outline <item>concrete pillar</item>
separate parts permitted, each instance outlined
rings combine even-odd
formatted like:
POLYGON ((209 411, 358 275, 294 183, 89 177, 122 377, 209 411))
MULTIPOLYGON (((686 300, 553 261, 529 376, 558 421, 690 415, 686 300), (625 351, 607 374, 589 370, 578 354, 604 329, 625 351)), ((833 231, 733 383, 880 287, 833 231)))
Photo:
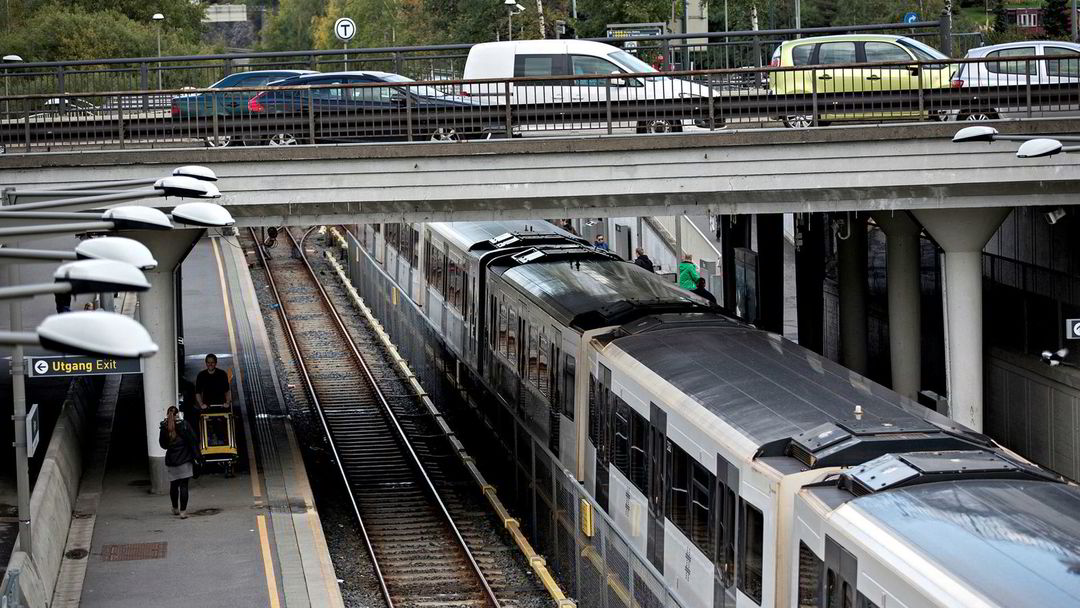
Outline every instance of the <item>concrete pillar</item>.
POLYGON ((839 291, 841 359, 843 365, 860 374, 865 374, 867 370, 867 329, 866 222, 865 217, 860 217, 850 214, 837 234, 839 291))
POLYGON ((164 460, 165 451, 158 445, 159 425, 169 405, 178 405, 177 344, 175 271, 204 233, 204 229, 175 229, 170 231, 125 231, 119 234, 140 241, 150 249, 158 263, 157 268, 145 272, 152 288, 139 296, 140 319, 155 343, 159 345, 159 353, 143 362, 143 384, 146 436, 152 494, 167 494, 169 484, 166 475, 164 460))
POLYGON ((783 333, 784 313, 784 253, 783 214, 760 214, 756 216, 757 222, 758 272, 759 297, 757 325, 763 329, 776 333, 783 333))
POLYGON ((943 286, 946 332, 947 381, 949 408, 952 419, 978 432, 983 432, 983 365, 982 248, 1011 210, 1010 208, 981 208, 977 209, 947 209, 915 211, 914 215, 945 252, 943 286))
POLYGON ((921 386, 921 308, 920 227, 905 211, 893 212, 878 212, 871 215, 887 236, 887 291, 891 373, 893 390, 912 399, 916 399, 921 386))
POLYGON ((723 305, 732 316, 736 313, 737 291, 735 249, 749 247, 750 239, 750 216, 741 215, 722 215, 717 218, 720 233, 722 266, 723 296, 723 305))
POLYGON ((825 215, 809 213, 803 216, 796 229, 799 246, 795 253, 798 339, 800 345, 821 354, 824 346, 824 309, 822 289, 825 275, 825 215))

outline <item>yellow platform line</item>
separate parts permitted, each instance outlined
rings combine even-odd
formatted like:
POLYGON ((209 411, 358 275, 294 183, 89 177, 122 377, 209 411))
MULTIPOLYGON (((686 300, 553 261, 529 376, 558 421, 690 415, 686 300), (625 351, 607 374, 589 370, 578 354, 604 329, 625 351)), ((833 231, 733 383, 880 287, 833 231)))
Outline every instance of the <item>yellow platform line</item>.
POLYGON ((280 601, 278 596, 276 578, 271 556, 265 515, 260 515, 257 515, 257 522, 262 552, 264 570, 267 583, 270 602, 270 608, 280 608, 280 601))

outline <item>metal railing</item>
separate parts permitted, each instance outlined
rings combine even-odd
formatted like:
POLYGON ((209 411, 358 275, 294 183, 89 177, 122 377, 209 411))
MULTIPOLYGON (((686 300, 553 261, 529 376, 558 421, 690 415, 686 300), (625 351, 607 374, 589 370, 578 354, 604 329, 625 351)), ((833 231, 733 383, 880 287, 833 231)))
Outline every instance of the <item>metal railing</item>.
MULTIPOLYGON (((208 86, 233 73, 256 70, 298 69, 320 71, 375 70, 401 74, 419 80, 461 79, 470 43, 427 46, 269 52, 188 56, 142 57, 75 61, 7 63, 0 72, 5 95, 47 94, 51 95, 138 91, 208 86)), ((890 33, 913 37, 943 49, 961 49, 959 43, 970 39, 971 35, 952 35, 944 29, 944 22, 927 21, 908 24, 885 24, 838 27, 697 33, 642 37, 588 39, 622 46, 642 59, 665 69, 726 69, 767 65, 772 51, 783 41, 800 37, 849 33, 890 33)))
POLYGON ((916 61, 721 70, 566 76, 509 79, 334 84, 287 87, 110 92, 97 95, 27 95, 0 97, 0 144, 7 153, 80 149, 141 148, 202 145, 313 144, 383 141, 459 140, 542 135, 682 132, 763 126, 815 127, 842 122, 892 122, 902 120, 980 120, 1011 117, 1028 118, 1080 114, 1080 57, 1031 56, 989 60, 916 61))

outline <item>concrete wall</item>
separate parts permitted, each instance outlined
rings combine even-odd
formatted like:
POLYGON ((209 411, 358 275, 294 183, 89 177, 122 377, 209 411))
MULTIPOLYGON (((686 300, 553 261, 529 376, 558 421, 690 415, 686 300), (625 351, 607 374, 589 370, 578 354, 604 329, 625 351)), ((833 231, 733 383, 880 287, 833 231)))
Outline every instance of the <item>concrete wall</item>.
POLYGON ((985 432, 1008 448, 1033 461, 1073 480, 1080 479, 1080 444, 1077 440, 1078 428, 1077 422, 1080 418, 1080 371, 1069 368, 1049 368, 1035 357, 994 348, 990 351, 987 358, 986 426, 985 432))
POLYGON ((22 549, 22 537, 18 538, 0 588, 6 597, 15 592, 26 606, 46 606, 51 599, 59 572, 83 466, 83 441, 88 427, 87 423, 95 411, 100 395, 103 377, 76 379, 72 384, 57 421, 31 495, 31 521, 33 533, 33 560, 22 549))

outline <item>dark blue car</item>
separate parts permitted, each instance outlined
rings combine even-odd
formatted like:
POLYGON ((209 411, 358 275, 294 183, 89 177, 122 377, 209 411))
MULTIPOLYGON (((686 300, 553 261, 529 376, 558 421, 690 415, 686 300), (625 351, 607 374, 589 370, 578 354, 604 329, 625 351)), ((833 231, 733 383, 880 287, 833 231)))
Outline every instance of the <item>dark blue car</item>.
POLYGON ((498 112, 478 101, 442 91, 432 86, 415 84, 414 80, 396 74, 373 71, 353 71, 333 73, 302 75, 271 84, 280 89, 259 93, 248 102, 248 110, 255 127, 268 145, 280 145, 389 140, 423 140, 446 141, 485 137, 505 129, 497 120, 498 112))

